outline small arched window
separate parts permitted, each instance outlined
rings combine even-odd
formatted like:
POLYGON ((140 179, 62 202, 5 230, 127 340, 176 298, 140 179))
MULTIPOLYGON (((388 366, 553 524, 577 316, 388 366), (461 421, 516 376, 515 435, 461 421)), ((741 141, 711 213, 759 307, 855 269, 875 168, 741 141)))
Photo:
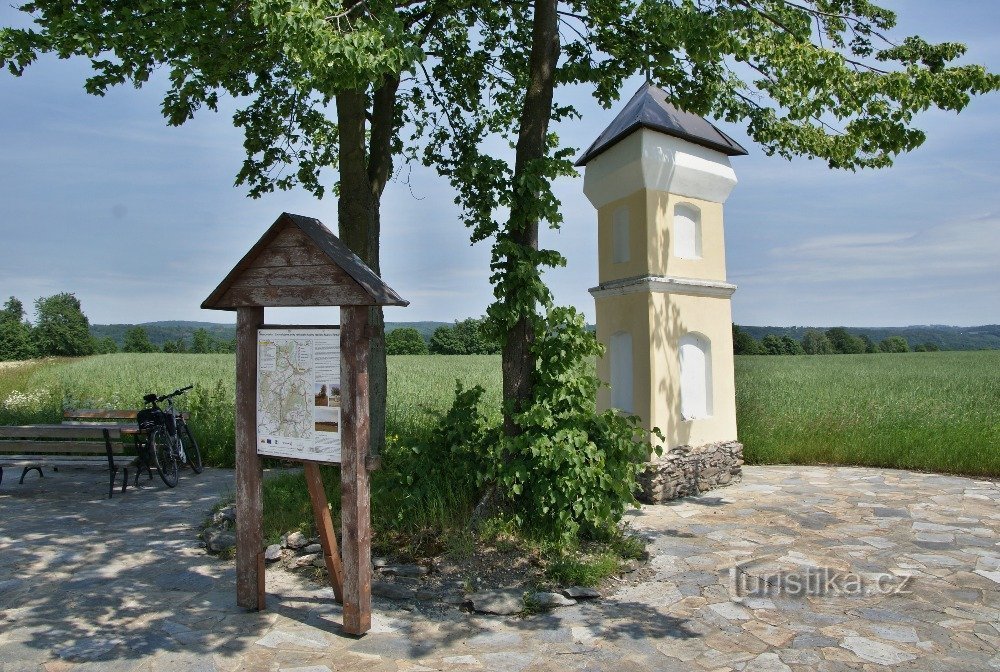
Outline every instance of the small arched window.
POLYGON ((621 263, 629 261, 630 257, 630 231, 629 210, 627 206, 620 206, 614 210, 612 220, 612 231, 613 263, 621 263))
POLYGON ((626 331, 621 331, 612 335, 610 345, 611 391, 611 406, 624 412, 633 413, 633 366, 632 335, 626 331))
POLYGON ((695 333, 688 333, 680 339, 681 414, 684 420, 690 420, 712 416, 712 399, 713 395, 712 384, 711 347, 709 339, 703 335, 695 333))
POLYGON ((700 209, 688 204, 676 204, 674 211, 674 256, 686 259, 700 259, 702 255, 702 233, 700 209))

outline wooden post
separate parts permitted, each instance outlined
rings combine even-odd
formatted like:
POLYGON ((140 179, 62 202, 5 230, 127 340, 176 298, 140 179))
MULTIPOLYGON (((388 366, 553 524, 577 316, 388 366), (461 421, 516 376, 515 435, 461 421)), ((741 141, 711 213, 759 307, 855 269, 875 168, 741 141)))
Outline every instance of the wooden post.
POLYGON ((340 554, 333 525, 332 518, 318 465, 313 462, 304 462, 304 473, 312 505, 316 527, 319 535, 325 562, 337 602, 343 604, 343 574, 340 554))
POLYGON ((237 314, 235 451, 236 450, 236 536, 237 605, 246 609, 259 610, 263 608, 260 588, 264 579, 259 561, 263 543, 262 463, 257 454, 256 438, 257 362, 257 331, 264 321, 264 307, 238 307, 237 314))
POLYGON ((370 441, 368 383, 368 306, 341 306, 341 378, 343 382, 342 407, 341 511, 344 581, 343 611, 344 629, 348 634, 361 635, 371 629, 371 542, 369 473, 367 467, 370 441))

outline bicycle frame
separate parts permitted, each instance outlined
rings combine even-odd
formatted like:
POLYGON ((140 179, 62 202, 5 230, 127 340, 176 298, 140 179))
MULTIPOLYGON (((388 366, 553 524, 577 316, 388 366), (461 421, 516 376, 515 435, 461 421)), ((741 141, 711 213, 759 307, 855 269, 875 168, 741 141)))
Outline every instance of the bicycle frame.
POLYGON ((184 444, 177 423, 186 424, 181 413, 176 410, 172 398, 191 388, 184 388, 168 395, 148 399, 147 403, 149 403, 152 409, 158 411, 165 416, 169 416, 169 421, 165 419, 161 422, 157 422, 157 427, 163 427, 164 431, 168 438, 170 450, 182 465, 187 463, 188 459, 184 448, 184 444), (163 410, 158 403, 165 400, 167 407, 163 410))

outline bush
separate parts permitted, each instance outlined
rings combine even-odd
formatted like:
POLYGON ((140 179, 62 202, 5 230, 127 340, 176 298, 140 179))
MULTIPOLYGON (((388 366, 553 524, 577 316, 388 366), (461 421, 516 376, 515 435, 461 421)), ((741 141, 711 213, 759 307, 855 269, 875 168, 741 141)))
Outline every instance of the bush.
POLYGON ((385 335, 386 355, 423 355, 428 353, 428 348, 426 343, 419 331, 411 327, 393 329, 385 335))
POLYGON ((234 436, 235 432, 235 406, 231 395, 220 379, 212 388, 196 383, 194 389, 187 393, 185 400, 190 417, 189 425, 199 446, 205 465, 231 467, 235 464, 234 436))
POLYGON ((732 324, 732 335, 735 355, 756 355, 765 354, 763 349, 760 343, 750 335, 742 330, 737 325, 732 324))
POLYGON ((145 328, 141 326, 135 326, 126 330, 123 344, 122 351, 128 353, 149 353, 158 351, 156 346, 151 343, 147 332, 145 328))
POLYGON ((491 447, 499 438, 499 428, 490 422, 481 407, 484 388, 476 386, 467 390, 456 380, 455 399, 450 409, 437 419, 428 432, 401 442, 398 437, 391 436, 384 455, 383 476, 387 480, 379 495, 380 505, 387 524, 397 529, 412 531, 422 528, 434 528, 439 531, 452 526, 467 526, 473 508, 478 501, 487 472, 491 447))
POLYGON ((470 318, 456 323, 452 326, 442 326, 437 328, 432 335, 430 342, 430 352, 434 354, 457 355, 498 354, 501 349, 501 345, 496 335, 495 330, 488 318, 470 318))
POLYGON ((638 419, 610 410, 597 414, 593 404, 599 381, 593 370, 593 360, 602 354, 603 348, 586 328, 582 315, 572 308, 553 308, 535 337, 534 350, 538 363, 533 399, 526 409, 514 417, 521 433, 500 443, 493 460, 491 478, 508 504, 516 524, 529 534, 571 546, 583 538, 608 534, 628 507, 635 504, 636 477, 652 448, 638 425, 638 419))
POLYGON ((902 337, 898 336, 894 336, 883 339, 879 344, 879 350, 884 353, 904 353, 909 352, 909 347, 907 341, 902 337))

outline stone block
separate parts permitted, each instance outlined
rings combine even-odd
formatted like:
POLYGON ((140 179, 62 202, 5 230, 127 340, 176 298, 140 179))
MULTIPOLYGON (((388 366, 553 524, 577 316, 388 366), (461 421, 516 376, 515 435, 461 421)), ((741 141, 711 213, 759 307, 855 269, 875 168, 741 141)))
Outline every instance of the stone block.
POLYGON ((739 442, 721 442, 696 447, 682 446, 671 449, 655 460, 648 462, 644 471, 639 475, 640 492, 638 498, 645 503, 661 503, 682 497, 693 495, 742 480, 743 448, 739 442))

